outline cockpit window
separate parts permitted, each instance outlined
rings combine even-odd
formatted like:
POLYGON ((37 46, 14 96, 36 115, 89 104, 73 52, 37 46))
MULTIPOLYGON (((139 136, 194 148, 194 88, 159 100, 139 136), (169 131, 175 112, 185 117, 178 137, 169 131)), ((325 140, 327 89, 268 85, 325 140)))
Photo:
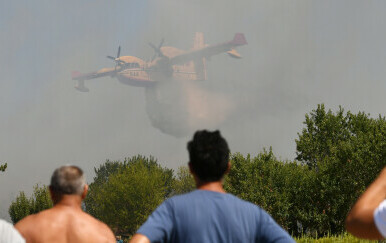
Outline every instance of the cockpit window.
POLYGON ((126 63, 127 68, 140 68, 140 67, 139 63, 126 63))

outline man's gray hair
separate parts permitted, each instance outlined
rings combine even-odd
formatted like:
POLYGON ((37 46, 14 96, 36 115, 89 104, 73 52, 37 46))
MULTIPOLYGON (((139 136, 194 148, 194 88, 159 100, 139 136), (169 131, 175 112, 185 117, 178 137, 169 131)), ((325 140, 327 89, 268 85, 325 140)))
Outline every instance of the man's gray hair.
POLYGON ((54 192, 58 194, 73 194, 82 195, 84 188, 86 184, 85 178, 83 172, 79 167, 71 165, 67 165, 59 168, 55 170, 51 178, 50 188, 54 192))

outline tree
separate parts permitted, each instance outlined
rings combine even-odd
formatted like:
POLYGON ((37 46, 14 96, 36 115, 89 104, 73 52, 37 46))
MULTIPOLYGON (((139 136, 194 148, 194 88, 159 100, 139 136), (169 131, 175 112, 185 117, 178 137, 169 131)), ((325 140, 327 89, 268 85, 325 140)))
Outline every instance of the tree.
POLYGON ((276 159, 271 149, 268 151, 265 150, 252 159, 249 155, 245 157, 238 153, 231 155, 231 162, 232 166, 230 172, 226 178, 225 183, 225 190, 243 199, 253 203, 261 207, 271 214, 279 224, 288 230, 291 226, 288 224, 289 212, 289 208, 291 204, 287 189, 286 180, 287 177, 285 169, 286 164, 276 159))
POLYGON ((30 198, 31 212, 33 214, 37 213, 44 210, 51 208, 53 205, 53 203, 51 199, 48 187, 43 185, 42 187, 39 187, 37 184, 34 188, 33 196, 30 198))
POLYGON ((3 164, 0 164, 0 172, 4 172, 5 171, 7 167, 7 163, 3 164))
POLYGON ((328 156, 332 155, 334 147, 338 145, 340 141, 348 140, 351 132, 347 129, 349 125, 347 116, 344 116, 344 111, 342 107, 339 107, 339 111, 334 115, 330 109, 327 113, 325 110, 325 106, 321 104, 309 114, 306 114, 304 124, 307 126, 303 129, 302 134, 298 134, 299 139, 295 140, 297 146, 296 159, 306 164, 311 167, 315 167, 318 161, 328 156))
POLYGON ((98 194, 100 189, 104 184, 108 182, 110 176, 120 170, 123 170, 126 165, 127 167, 127 161, 126 158, 124 162, 107 160, 104 164, 100 165, 98 169, 94 168, 95 175, 93 179, 93 183, 90 184, 87 196, 84 201, 86 207, 86 211, 91 214, 91 215, 96 216, 97 214, 96 210, 98 210, 98 204, 95 200, 98 198, 98 194))
POLYGON ((359 196, 385 165, 386 157, 386 119, 380 116, 375 119, 362 112, 355 114, 345 112, 341 106, 335 114, 330 110, 326 111, 324 105, 318 105, 317 109, 306 115, 305 126, 296 141, 297 149, 297 161, 280 161, 273 155, 272 150, 260 152, 256 157, 244 156, 236 153, 231 156, 232 169, 225 181, 225 186, 227 191, 258 205, 270 213, 278 223, 294 235, 307 234, 318 236, 329 234, 340 234, 343 230, 344 220, 348 211, 359 196))
POLYGON ((97 177, 93 179, 95 182, 90 184, 90 192, 85 201, 86 211, 106 223, 117 233, 134 234, 140 225, 144 223, 150 213, 171 194, 173 182, 173 171, 169 169, 161 167, 153 157, 147 158, 140 156, 136 156, 131 158, 126 158, 123 163, 118 161, 112 162, 108 161, 98 169, 96 171, 97 177))
POLYGON ((10 206, 8 211, 12 221, 15 224, 20 220, 29 215, 37 213, 41 211, 52 207, 52 202, 49 194, 48 187, 46 186, 39 187, 39 185, 35 185, 33 193, 30 198, 27 198, 24 192, 20 192, 15 201, 12 202, 10 206))
POLYGON ((194 179, 192 175, 190 174, 189 169, 187 166, 180 166, 178 170, 176 179, 174 180, 173 187, 173 193, 176 194, 180 194, 187 193, 195 189, 196 187, 194 179))
POLYGON ((30 204, 30 200, 26 197, 24 192, 20 192, 15 201, 12 202, 10 206, 8 211, 12 221, 15 224, 22 219, 27 216, 31 214, 30 211, 31 209, 30 204))
POLYGON ((309 166, 313 178, 309 189, 312 196, 311 201, 314 205, 308 205, 307 210, 314 212, 314 221, 311 216, 307 223, 310 228, 322 234, 331 233, 339 233, 343 231, 344 220, 351 206, 368 185, 372 182, 381 169, 385 166, 386 156, 386 118, 379 116, 376 120, 363 112, 356 114, 349 112, 345 113, 341 106, 335 114, 330 110, 326 111, 324 105, 318 105, 317 109, 306 115, 305 127, 296 142, 297 146, 297 159, 303 164, 309 166))

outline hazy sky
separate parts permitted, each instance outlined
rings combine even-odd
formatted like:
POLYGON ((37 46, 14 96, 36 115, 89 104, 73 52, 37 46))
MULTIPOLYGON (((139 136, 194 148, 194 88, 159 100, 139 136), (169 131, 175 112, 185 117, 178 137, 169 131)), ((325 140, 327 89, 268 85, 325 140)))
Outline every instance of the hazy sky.
MULTIPOLYGON (((115 79, 108 77, 87 81, 88 93, 77 92, 71 79, 71 70, 87 72, 114 65, 105 55, 116 55, 118 45, 122 47, 121 55, 132 55, 147 59, 153 55, 153 51, 147 42, 159 43, 165 37, 165 44, 184 49, 191 48, 195 31, 204 32, 206 43, 213 44, 230 40, 236 32, 243 32, 249 44, 237 49, 245 57, 240 60, 231 59, 225 54, 212 57, 208 64, 208 80, 194 85, 196 89, 208 96, 226 98, 235 108, 226 120, 214 127, 219 128, 227 139, 233 152, 257 154, 264 147, 272 146, 275 154, 285 160, 295 158, 295 139, 303 126, 304 115, 323 102, 329 108, 335 109, 340 105, 355 112, 365 111, 374 117, 385 114, 386 30, 385 1, 274 1, 188 0, 88 1, 16 1, 6 0, 0 3, 0 161, 8 163, 8 170, 0 175, 0 217, 9 219, 7 211, 10 203, 22 189, 29 193, 35 183, 48 184, 52 171, 60 165, 68 163, 79 164, 85 171, 91 183, 94 169, 107 159, 120 159, 138 154, 156 156, 162 165, 174 168, 187 163, 186 143, 191 137, 175 138, 153 127, 146 112, 144 89, 122 85, 115 79)), ((192 95, 188 89, 186 94, 192 95)))

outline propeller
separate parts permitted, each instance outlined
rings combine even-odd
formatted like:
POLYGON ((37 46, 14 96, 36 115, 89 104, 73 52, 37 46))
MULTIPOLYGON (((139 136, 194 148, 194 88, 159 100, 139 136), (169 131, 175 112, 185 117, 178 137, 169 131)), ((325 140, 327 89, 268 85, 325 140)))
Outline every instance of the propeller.
POLYGON ((121 49, 121 48, 119 45, 117 53, 117 57, 109 56, 105 56, 108 58, 113 60, 116 64, 115 67, 115 71, 117 67, 117 66, 125 62, 121 61, 123 60, 119 60, 121 49))
POLYGON ((117 58, 121 57, 120 56, 121 46, 120 48, 120 46, 118 47, 117 58))
POLYGON ((116 59, 120 57, 120 53, 121 47, 119 46, 118 48, 117 57, 108 56, 106 57, 115 61, 118 61, 116 59))
POLYGON ((158 47, 151 43, 147 43, 154 49, 155 53, 151 60, 152 62, 157 56, 160 57, 165 57, 161 50, 161 48, 164 42, 164 38, 163 37, 159 45, 158 46, 158 47))

